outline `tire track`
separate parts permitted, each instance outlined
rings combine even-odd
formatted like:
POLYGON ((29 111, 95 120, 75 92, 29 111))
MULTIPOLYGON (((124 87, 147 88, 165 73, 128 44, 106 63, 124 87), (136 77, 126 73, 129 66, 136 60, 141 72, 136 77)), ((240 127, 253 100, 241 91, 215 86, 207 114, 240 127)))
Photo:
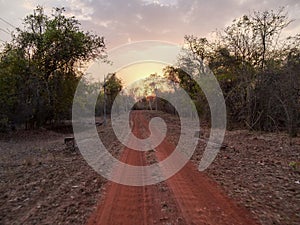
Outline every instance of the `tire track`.
MULTIPOLYGON (((127 186, 109 182, 107 193, 104 199, 100 203, 96 211, 91 217, 87 224, 90 225, 103 224, 108 225, 112 224, 137 225, 163 224, 214 225, 254 225, 258 224, 251 216, 247 210, 239 206, 232 200, 227 197, 218 185, 203 173, 200 173, 192 163, 188 162, 181 171, 166 181, 159 184, 140 187, 127 186)), ((145 153, 129 149, 125 147, 120 157, 120 161, 133 165, 148 165, 147 158, 145 153)), ((132 130, 135 135, 140 138, 145 138, 149 133, 147 120, 140 111, 133 112, 131 117, 134 122, 132 130)), ((155 149, 153 154, 159 162, 169 156, 176 147, 165 140, 155 149)), ((123 171, 116 169, 117 173, 122 176, 126 176, 123 171)), ((161 168, 162 172, 166 171, 169 168, 161 168)))

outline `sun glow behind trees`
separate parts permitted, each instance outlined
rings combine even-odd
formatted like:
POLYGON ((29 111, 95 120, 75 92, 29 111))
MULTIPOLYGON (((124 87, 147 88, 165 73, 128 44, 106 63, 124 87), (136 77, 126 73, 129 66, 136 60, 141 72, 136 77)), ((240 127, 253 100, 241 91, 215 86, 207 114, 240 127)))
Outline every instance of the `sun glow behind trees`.
POLYGON ((124 86, 129 86, 133 83, 142 79, 144 79, 150 75, 151 74, 157 73, 159 75, 163 75, 163 68, 167 65, 165 64, 153 62, 142 62, 144 63, 139 63, 127 66, 128 67, 123 68, 117 72, 117 76, 123 80, 124 86))

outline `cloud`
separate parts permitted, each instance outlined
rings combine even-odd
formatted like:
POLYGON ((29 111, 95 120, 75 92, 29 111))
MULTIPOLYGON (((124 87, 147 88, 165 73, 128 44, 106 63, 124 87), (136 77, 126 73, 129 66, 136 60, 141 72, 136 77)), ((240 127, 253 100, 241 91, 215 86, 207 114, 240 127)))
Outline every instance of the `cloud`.
POLYGON ((204 0, 51 0, 27 0, 22 4, 15 0, 10 1, 0 1, 0 15, 10 21, 14 21, 18 18, 16 25, 19 25, 22 18, 31 11, 35 6, 39 4, 47 8, 48 12, 54 7, 65 7, 69 15, 73 15, 80 20, 84 29, 96 32, 97 34, 105 36, 108 44, 108 48, 131 41, 155 39, 179 43, 183 41, 184 34, 194 34, 200 36, 206 36, 217 29, 223 29, 226 25, 230 24, 233 19, 249 13, 255 10, 277 9, 281 6, 285 6, 289 12, 290 17, 296 19, 292 25, 286 30, 286 34, 300 32, 300 4, 298 0, 284 0, 280 1, 274 0, 233 0, 229 1, 219 0, 210 1, 204 0))
MULTIPOLYGON (((219 0, 215 1, 199 0, 179 0, 175 1, 167 0, 135 0, 131 1, 117 0, 106 1, 102 0, 85 2, 94 9, 93 20, 86 23, 87 27, 96 29, 98 33, 102 33, 111 41, 110 45, 115 45, 125 43, 128 39, 135 41, 150 39, 157 39, 181 43, 185 34, 193 34, 201 36, 205 36, 216 29, 222 29, 235 18, 251 12, 254 10, 278 9, 281 5, 286 5, 292 17, 298 17, 300 8, 297 0, 284 0, 280 2, 273 0, 266 1, 256 0, 237 0, 227 1, 219 0), (104 29, 97 29, 97 24, 107 24, 106 20, 110 22, 109 26, 104 26, 104 29)), ((293 29, 287 30, 287 32, 295 32, 300 26, 300 22, 296 20, 293 25, 293 29)))

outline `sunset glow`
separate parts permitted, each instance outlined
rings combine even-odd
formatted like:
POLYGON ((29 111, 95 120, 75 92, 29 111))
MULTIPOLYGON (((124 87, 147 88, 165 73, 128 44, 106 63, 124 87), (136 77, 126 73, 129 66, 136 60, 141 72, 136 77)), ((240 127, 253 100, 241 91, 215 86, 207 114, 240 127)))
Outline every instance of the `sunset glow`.
POLYGON ((137 81, 145 78, 152 74, 157 73, 157 74, 162 76, 163 74, 163 68, 167 65, 160 63, 149 63, 145 62, 147 63, 140 63, 134 64, 124 68, 117 72, 117 76, 122 79, 123 82, 125 86, 127 86, 137 81))

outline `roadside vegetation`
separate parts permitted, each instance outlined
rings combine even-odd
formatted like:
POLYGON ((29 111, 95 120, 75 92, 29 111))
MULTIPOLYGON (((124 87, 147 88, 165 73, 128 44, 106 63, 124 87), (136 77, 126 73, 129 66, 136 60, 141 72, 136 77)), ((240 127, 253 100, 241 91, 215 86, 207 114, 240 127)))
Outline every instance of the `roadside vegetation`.
MULTIPOLYGON (((284 31, 291 22, 283 8, 275 11, 254 12, 236 19, 222 31, 217 33, 214 40, 208 40, 207 38, 190 35, 185 36, 183 49, 176 66, 167 66, 164 70, 164 76, 151 75, 145 80, 144 84, 161 84, 163 79, 173 82, 169 88, 174 91, 180 86, 188 92, 197 108, 199 115, 204 119, 209 121, 210 117, 209 107, 205 96, 201 89, 194 80, 199 76, 207 76, 204 71, 207 67, 212 71, 219 81, 226 102, 228 126, 230 128, 246 128, 251 130, 275 132, 282 131, 287 131, 292 138, 299 132, 300 118, 300 34, 283 38, 284 31), (200 65, 198 74, 190 76, 189 68, 193 66, 195 61, 200 65)), ((170 105, 160 101, 159 109, 170 113, 170 105)))
POLYGON ((83 75, 81 66, 93 59, 105 56, 105 47, 104 38, 82 30, 79 21, 72 17, 65 16, 64 9, 54 8, 51 17, 45 14, 43 8, 38 6, 33 13, 27 16, 24 20, 24 27, 16 30, 10 43, 6 43, 0 55, 0 105, 1 109, 0 118, 0 128, 3 132, 8 129, 10 124, 22 124, 28 129, 32 129, 43 126, 47 123, 54 123, 66 119, 70 119, 73 97, 79 80, 83 75))
MULTIPOLYGON (((187 71, 194 61, 198 62, 199 72, 196 76, 205 76, 203 69, 207 67, 212 71, 219 81, 226 101, 228 124, 228 128, 246 128, 250 130, 271 131, 287 131, 292 138, 297 135, 300 122, 300 34, 293 36, 283 37, 284 30, 292 23, 284 9, 274 11, 254 12, 236 19, 225 29, 216 33, 214 40, 192 35, 185 36, 182 53, 179 57, 177 65, 165 67, 163 76, 154 73, 144 80, 142 85, 122 93, 123 99, 128 103, 137 100, 140 108, 157 109, 170 113, 176 112, 168 102, 154 97, 159 91, 165 94, 172 94, 179 86, 188 92, 201 117, 209 121, 210 113, 206 98, 201 89, 193 79, 198 79, 188 75, 187 71), (164 83, 169 86, 167 91, 162 87, 164 83)), ((16 30, 10 43, 5 43, 0 54, 0 131, 6 131, 18 125, 31 129, 70 119, 73 97, 79 80, 84 79, 83 68, 89 62, 97 58, 107 62, 104 38, 82 30, 79 21, 72 17, 66 17, 64 9, 54 8, 51 17, 45 14, 43 8, 38 6, 33 13, 24 19, 24 27, 16 30)), ((106 81, 101 83, 92 83, 86 80, 86 89, 83 94, 87 95, 94 92, 99 95, 96 105, 96 116, 102 116, 105 103, 107 114, 111 113, 112 103, 123 87, 122 81, 114 73, 107 75, 106 81)), ((90 103, 86 102, 81 105, 90 103)))

